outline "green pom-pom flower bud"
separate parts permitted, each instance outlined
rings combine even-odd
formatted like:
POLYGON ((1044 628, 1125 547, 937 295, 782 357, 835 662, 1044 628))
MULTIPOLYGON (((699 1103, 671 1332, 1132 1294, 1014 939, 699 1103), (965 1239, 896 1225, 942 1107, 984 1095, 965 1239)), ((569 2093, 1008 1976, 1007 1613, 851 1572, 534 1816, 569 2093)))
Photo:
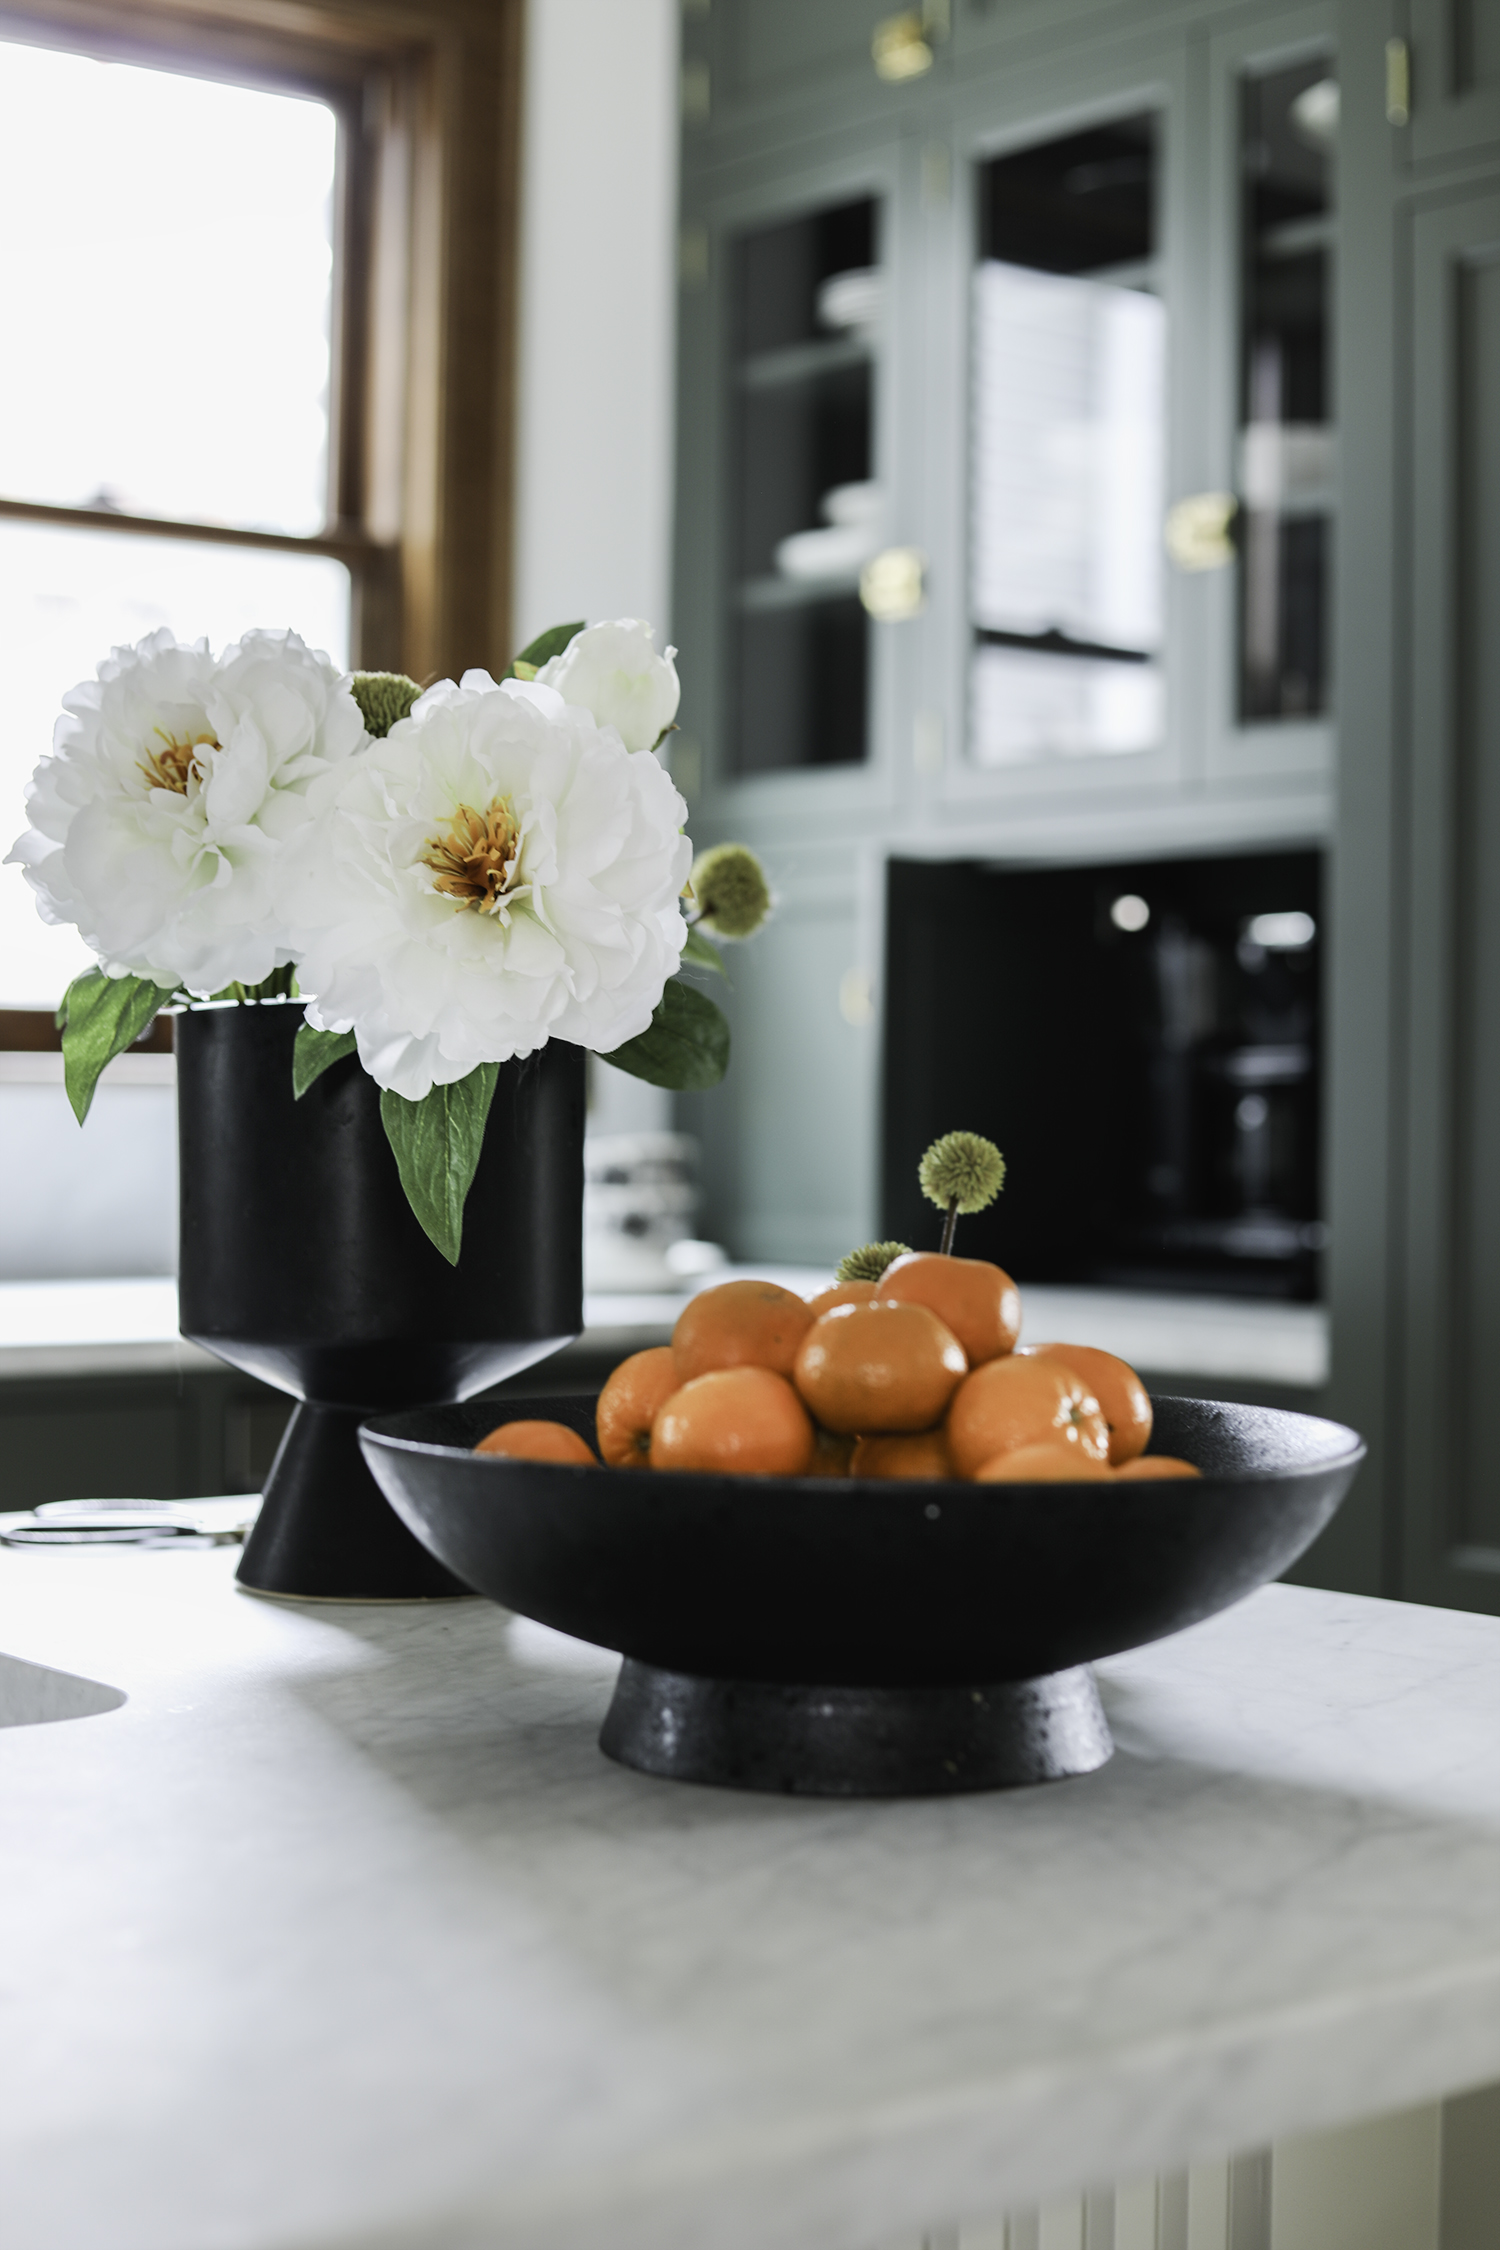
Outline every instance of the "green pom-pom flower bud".
POLYGON ((741 845, 727 843, 711 847, 696 858, 690 876, 690 892, 697 905, 696 925, 709 935, 728 940, 748 939, 763 925, 771 910, 771 894, 765 873, 755 853, 741 845))
POLYGON ((422 691, 417 682, 404 675, 390 672, 356 672, 351 678, 350 689, 364 719, 367 732, 375 739, 384 738, 396 723, 408 715, 422 691))
POLYGON ((835 1272, 835 1282, 840 1285, 858 1281, 879 1282, 890 1265, 900 1256, 909 1254, 910 1246, 898 1241, 884 1241, 866 1244, 846 1255, 839 1263, 835 1272))
POLYGON ((919 1163, 919 1184, 925 1196, 943 1211, 954 1210, 961 1215, 970 1215, 985 1209, 1001 1190, 1005 1175, 1005 1163, 998 1148, 990 1141, 969 1131, 947 1133, 930 1146, 919 1163))

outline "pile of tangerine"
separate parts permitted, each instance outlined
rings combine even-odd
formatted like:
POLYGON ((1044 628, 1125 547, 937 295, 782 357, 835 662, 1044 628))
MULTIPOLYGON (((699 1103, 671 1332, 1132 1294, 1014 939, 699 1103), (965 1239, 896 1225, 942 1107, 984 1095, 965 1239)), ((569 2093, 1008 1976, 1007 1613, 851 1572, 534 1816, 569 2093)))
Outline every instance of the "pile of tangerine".
MULTIPOLYGON (((607 1466, 760 1475, 1032 1482, 1197 1476, 1191 1464, 1166 1456, 1143 1457, 1152 1429, 1151 1401, 1127 1363, 1097 1348, 1050 1342, 1019 1348, 1020 1295, 1004 1270, 989 1262, 916 1251, 897 1258, 878 1283, 852 1281, 805 1299, 769 1281, 736 1279, 694 1297, 677 1322, 671 1345, 634 1353, 612 1373, 597 1402, 598 1453, 607 1466)), ((481 1440, 475 1452, 554 1462, 594 1463, 596 1457, 578 1434, 560 1422, 527 1420, 505 1423, 481 1440)))

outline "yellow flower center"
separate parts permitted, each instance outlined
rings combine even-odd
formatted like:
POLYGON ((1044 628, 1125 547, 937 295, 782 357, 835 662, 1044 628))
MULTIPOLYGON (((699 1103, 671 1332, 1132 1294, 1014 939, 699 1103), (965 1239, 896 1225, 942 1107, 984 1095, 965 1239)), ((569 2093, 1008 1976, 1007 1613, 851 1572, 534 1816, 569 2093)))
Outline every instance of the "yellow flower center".
POLYGON ((194 781, 200 785, 207 779, 205 764, 198 754, 204 748, 218 749, 221 745, 211 730, 180 740, 159 727, 154 730, 163 747, 152 751, 137 765, 152 789, 162 789, 187 796, 194 781))
POLYGON ((484 812, 460 804, 446 837, 431 839, 421 861, 435 872, 434 888, 464 907, 491 914, 498 912, 517 883, 521 827, 508 798, 499 798, 484 812))

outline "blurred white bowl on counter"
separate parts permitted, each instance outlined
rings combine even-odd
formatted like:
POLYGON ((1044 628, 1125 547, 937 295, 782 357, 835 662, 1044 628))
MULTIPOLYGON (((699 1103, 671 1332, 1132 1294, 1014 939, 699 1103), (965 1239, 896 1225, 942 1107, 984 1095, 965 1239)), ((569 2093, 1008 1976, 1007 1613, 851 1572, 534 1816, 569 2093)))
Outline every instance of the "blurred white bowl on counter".
POLYGON ((692 1137, 668 1132, 592 1135, 585 1141, 584 1246, 585 1290, 591 1294, 678 1291, 726 1262, 722 1248, 696 1239, 698 1146, 692 1137))
POLYGON ((826 328, 845 331, 863 341, 868 340, 879 325, 884 293, 884 273, 879 267, 849 269, 830 276, 821 283, 815 300, 818 321, 826 328))

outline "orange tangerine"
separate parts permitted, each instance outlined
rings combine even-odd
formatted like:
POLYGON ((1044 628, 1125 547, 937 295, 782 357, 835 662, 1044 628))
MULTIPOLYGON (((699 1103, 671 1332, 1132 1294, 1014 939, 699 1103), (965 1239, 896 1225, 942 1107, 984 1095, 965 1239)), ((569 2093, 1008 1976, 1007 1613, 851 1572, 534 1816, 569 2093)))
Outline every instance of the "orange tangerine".
POLYGON ((643 1467, 649 1464, 652 1425, 658 1409, 679 1385, 673 1350, 665 1345, 632 1354, 615 1368, 600 1393, 596 1410, 596 1429, 602 1461, 613 1467, 643 1467))
POLYGON ((1141 1453, 1150 1437, 1153 1417, 1150 1399, 1138 1376, 1125 1361, 1101 1349, 1058 1342, 1020 1346, 1020 1356, 1055 1357, 1074 1370, 1094 1395, 1110 1429, 1110 1463, 1118 1467, 1141 1453))
POLYGON ((1021 1302, 1015 1284, 1002 1268, 990 1262, 928 1252, 909 1252, 895 1259, 878 1285, 880 1297, 925 1305, 941 1319, 961 1343, 972 1368, 1013 1351, 1021 1324, 1021 1302))
POLYGON ((595 1456, 582 1437, 565 1424, 541 1419, 521 1419, 498 1425, 472 1448, 476 1454, 497 1455, 519 1459, 598 1466, 595 1456))
POLYGON ((789 1377, 799 1345, 815 1317, 803 1298, 773 1283, 750 1279, 727 1282, 701 1292, 688 1303, 673 1329, 672 1347, 679 1384, 707 1373, 739 1366, 759 1366, 789 1377))
POLYGON ((883 1479, 950 1480, 956 1476, 944 1429, 940 1427, 922 1432, 872 1435, 860 1438, 854 1449, 851 1472, 856 1477, 883 1479))
POLYGON ((683 1384, 659 1408, 653 1425, 650 1460, 652 1468, 792 1476, 807 1474, 814 1454, 814 1427, 790 1381, 762 1366, 742 1366, 710 1371, 683 1384))
POLYGON ((960 1475, 972 1477, 1002 1454, 1037 1443, 1065 1442, 1073 1432, 1082 1450, 1103 1465, 1108 1459, 1109 1431, 1095 1399, 1080 1377, 1060 1360, 1011 1354, 987 1363, 966 1377, 953 1400, 947 1419, 949 1444, 960 1475))
POLYGON ((838 1304, 870 1302, 883 1293, 874 1282, 854 1281, 829 1287, 806 1300, 815 1319, 838 1304))
POLYGON ((896 1303, 881 1299, 835 1307, 812 1324, 804 1338, 794 1366, 794 1381, 803 1399, 826 1429, 843 1434, 929 1430, 940 1418, 968 1366, 961 1346, 938 1316, 922 1305, 896 1303))
POLYGON ((1051 1440, 1017 1447, 985 1463, 976 1474, 975 1481, 988 1482, 1116 1481, 1116 1473, 1103 1461, 1087 1453, 1074 1432, 1072 1444, 1051 1440))
POLYGON ((1201 1477, 1202 1472, 1194 1465, 1177 1457, 1163 1456, 1151 1456, 1142 1454, 1126 1462, 1117 1472, 1118 1476, 1133 1481, 1152 1481, 1201 1477))

